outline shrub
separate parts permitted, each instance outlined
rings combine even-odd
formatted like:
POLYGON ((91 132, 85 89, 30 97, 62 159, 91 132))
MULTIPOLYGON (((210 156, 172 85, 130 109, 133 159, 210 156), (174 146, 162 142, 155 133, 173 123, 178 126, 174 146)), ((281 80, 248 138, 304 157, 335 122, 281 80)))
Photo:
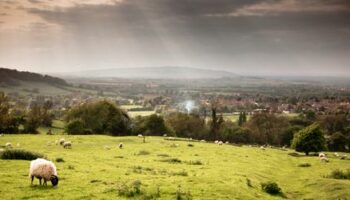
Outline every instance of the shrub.
POLYGON ((299 164, 298 167, 311 167, 311 164, 307 163, 301 163, 303 164, 299 164))
POLYGON ((350 179, 350 169, 349 169, 345 171, 339 170, 340 169, 335 169, 335 171, 334 169, 328 177, 330 178, 339 179, 350 179))
POLYGON ((0 154, 1 159, 12 160, 34 160, 38 158, 43 158, 46 157, 42 154, 34 152, 23 150, 18 149, 10 150, 12 149, 8 149, 4 151, 0 154))
POLYGON ((82 134, 84 131, 84 124, 82 120, 79 119, 75 119, 71 121, 66 125, 65 130, 68 134, 82 134))
POLYGON ((277 183, 270 181, 263 183, 261 185, 262 190, 266 192, 267 193, 272 194, 274 195, 279 194, 281 193, 281 189, 278 185, 277 183))
POLYGON ((56 157, 56 162, 64 162, 64 159, 60 157, 58 157, 57 159, 56 157))
POLYGON ((129 185, 125 183, 121 183, 117 188, 118 194, 120 196, 130 197, 134 197, 138 195, 142 194, 141 187, 142 184, 140 180, 136 180, 129 184, 129 185))

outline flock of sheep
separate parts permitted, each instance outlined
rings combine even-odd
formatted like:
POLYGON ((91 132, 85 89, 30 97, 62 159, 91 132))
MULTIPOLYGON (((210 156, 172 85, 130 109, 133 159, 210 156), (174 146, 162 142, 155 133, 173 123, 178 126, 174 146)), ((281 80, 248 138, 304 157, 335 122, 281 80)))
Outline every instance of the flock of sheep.
MULTIPOLYGON (((38 178, 39 180, 40 185, 42 185, 42 180, 44 181, 43 185, 47 185, 47 181, 51 181, 52 185, 55 187, 58 185, 59 179, 57 175, 57 172, 55 164, 51 161, 40 158, 37 159, 30 162, 29 176, 31 180, 31 184, 33 184, 34 177, 38 178)), ((59 139, 61 140, 56 140, 54 144, 59 145, 66 149, 68 148, 72 148, 72 143, 71 141, 67 141, 63 138, 59 139)), ((326 154, 322 152, 318 154, 319 159, 323 162, 329 162, 329 160, 326 155, 326 154)), ((217 140, 213 142, 218 145, 229 144, 228 140, 225 143, 222 141, 217 140)), ((347 159, 347 155, 342 155, 341 157, 338 153, 334 153, 334 157, 338 157, 341 159, 347 159)), ((4 145, 8 149, 14 148, 13 147, 12 143, 8 142, 4 145)), ((117 146, 121 149, 125 146, 121 143, 117 146)), ((260 149, 265 150, 266 146, 260 146, 260 149)), ((166 139, 171 140, 175 140, 175 138, 169 137, 166 139)), ((137 136, 140 138, 144 138, 144 136, 140 134, 137 136)), ((200 142, 207 142, 204 140, 200 140, 200 142)), ((17 147, 21 146, 19 145, 21 144, 17 143, 17 147)), ((105 149, 109 150, 110 148, 105 147, 105 149)), ((5 135, 1 134, 0 137, 4 136, 5 135)), ((193 138, 188 139, 191 141, 192 139, 193 138)), ((285 148, 284 146, 283 149, 285 148)))

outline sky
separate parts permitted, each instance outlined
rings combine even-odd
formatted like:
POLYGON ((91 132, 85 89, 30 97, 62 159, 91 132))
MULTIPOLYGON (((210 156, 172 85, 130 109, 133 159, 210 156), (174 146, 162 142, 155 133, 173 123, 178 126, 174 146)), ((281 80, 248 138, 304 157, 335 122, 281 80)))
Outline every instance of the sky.
POLYGON ((350 76, 350 0, 0 0, 0 67, 39 72, 74 72, 84 70, 115 68, 175 66, 226 70, 243 75, 325 76, 350 76))

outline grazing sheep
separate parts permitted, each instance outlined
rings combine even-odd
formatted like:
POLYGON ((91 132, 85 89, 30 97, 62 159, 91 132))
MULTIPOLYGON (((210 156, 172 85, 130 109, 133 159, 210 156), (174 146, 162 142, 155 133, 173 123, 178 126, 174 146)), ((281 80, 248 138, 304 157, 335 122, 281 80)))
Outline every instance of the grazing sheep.
POLYGON ((167 134, 163 134, 163 137, 167 137, 167 134))
POLYGON ((44 159, 38 158, 38 159, 31 161, 30 166, 29 172, 29 176, 31 179, 31 184, 33 184, 34 177, 38 178, 41 186, 41 179, 44 179, 44 181, 43 185, 47 185, 47 181, 50 180, 53 186, 57 186, 59 180, 57 175, 56 166, 50 161, 44 159))
POLYGON ((63 143, 63 147, 66 148, 72 148, 72 142, 70 141, 66 141, 63 143))
POLYGON ((217 144, 220 142, 217 140, 215 140, 214 143, 217 144))
POLYGON ((140 138, 144 136, 142 134, 138 134, 138 138, 139 136, 140 138))
POLYGON ((339 154, 335 152, 334 155, 334 156, 339 157, 339 154))
POLYGON ((320 160, 325 162, 329 162, 328 158, 324 156, 325 157, 320 157, 320 160))
POLYGON ((344 160, 347 159, 348 156, 346 155, 342 155, 340 159, 344 160))
POLYGON ((200 142, 207 142, 204 140, 200 140, 200 142))
POLYGON ((225 144, 229 144, 229 141, 226 141, 225 144))
POLYGON ((265 147, 264 146, 260 146, 261 151, 262 150, 265 150, 265 147))
POLYGON ((2 133, 1 132, 0 137, 3 137, 5 135, 2 133))
POLYGON ((224 142, 220 141, 216 144, 223 145, 223 143, 224 142))
POLYGON ((62 145, 64 144, 65 140, 66 139, 62 138, 59 140, 59 144, 62 145))
POLYGON ((13 147, 12 144, 13 143, 7 142, 5 145, 6 148, 12 148, 13 147))
POLYGON ((319 155, 319 158, 326 157, 325 153, 319 153, 318 157, 319 155))
POLYGON ((119 145, 119 149, 122 149, 123 147, 123 143, 120 143, 119 145))

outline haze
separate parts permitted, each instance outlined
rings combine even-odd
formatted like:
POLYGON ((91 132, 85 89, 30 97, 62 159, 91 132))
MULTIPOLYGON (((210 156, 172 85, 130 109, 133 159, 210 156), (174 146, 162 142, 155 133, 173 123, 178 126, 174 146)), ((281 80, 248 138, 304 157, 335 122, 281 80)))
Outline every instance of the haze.
POLYGON ((180 0, 76 0, 1 0, 0 5, 0 66, 22 70, 41 72, 62 72, 115 68, 174 66, 182 66, 199 68, 224 70, 244 75, 275 75, 350 76, 350 2, 346 0, 180 0))

